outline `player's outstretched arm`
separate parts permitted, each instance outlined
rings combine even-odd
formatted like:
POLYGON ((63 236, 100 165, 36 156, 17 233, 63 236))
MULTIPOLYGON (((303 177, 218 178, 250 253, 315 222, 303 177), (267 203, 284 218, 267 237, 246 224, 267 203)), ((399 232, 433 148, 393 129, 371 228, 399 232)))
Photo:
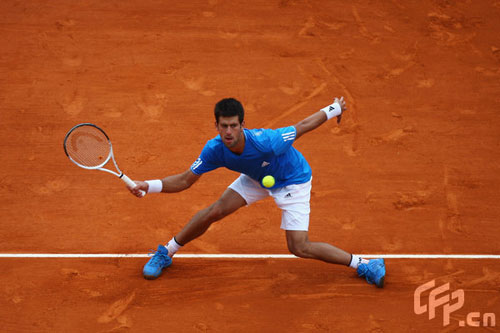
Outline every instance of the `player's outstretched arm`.
POLYGON ((138 197, 142 197, 141 190, 147 193, 160 193, 158 192, 169 193, 180 192, 192 186, 201 176, 195 174, 189 169, 182 173, 166 177, 160 180, 144 181, 135 181, 137 187, 129 188, 131 193, 138 197))
POLYGON ((333 103, 297 123, 293 126, 296 128, 296 140, 301 136, 306 133, 315 129, 328 120, 334 117, 337 117, 337 122, 340 123, 341 115, 346 109, 346 104, 343 97, 339 98, 341 99, 335 98, 333 103))

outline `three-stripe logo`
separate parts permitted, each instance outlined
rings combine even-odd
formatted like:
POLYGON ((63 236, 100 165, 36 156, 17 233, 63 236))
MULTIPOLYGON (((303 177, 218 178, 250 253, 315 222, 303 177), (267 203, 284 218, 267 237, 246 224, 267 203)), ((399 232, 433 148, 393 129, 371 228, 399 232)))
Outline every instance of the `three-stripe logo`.
POLYGON ((191 169, 194 170, 202 164, 202 162, 201 158, 199 158, 192 164, 191 169))
POLYGON ((284 133, 283 132, 282 137, 285 142, 291 140, 293 140, 295 137, 295 131, 293 131, 291 132, 284 133))

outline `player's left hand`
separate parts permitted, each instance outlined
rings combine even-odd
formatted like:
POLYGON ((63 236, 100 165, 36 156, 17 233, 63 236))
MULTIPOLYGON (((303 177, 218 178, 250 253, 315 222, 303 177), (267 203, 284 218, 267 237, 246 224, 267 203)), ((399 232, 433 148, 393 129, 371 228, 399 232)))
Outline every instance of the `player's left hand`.
POLYGON ((337 116, 337 123, 340 124, 342 117, 343 112, 346 110, 347 110, 346 105, 346 103, 343 96, 340 99, 336 97, 334 100, 334 103, 338 103, 340 105, 341 109, 341 114, 337 116))

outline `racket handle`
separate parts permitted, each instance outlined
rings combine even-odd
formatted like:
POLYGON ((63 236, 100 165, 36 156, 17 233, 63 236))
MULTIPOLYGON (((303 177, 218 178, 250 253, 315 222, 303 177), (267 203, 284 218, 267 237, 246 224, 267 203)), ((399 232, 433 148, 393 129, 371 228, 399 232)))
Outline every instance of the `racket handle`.
MULTIPOLYGON (((129 187, 133 188, 137 186, 129 177, 124 174, 123 173, 121 177, 120 177, 129 187)), ((144 197, 146 193, 144 191, 140 190, 142 198, 143 197, 144 197)))

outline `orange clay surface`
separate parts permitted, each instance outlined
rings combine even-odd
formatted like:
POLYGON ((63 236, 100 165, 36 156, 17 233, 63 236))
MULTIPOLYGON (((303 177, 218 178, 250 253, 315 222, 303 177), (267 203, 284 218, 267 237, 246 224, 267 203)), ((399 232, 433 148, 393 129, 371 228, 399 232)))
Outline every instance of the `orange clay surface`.
MULTIPOLYGON (((290 126, 331 102, 334 96, 344 96, 349 109, 339 127, 333 120, 296 141, 295 146, 306 156, 313 170, 310 240, 329 242, 352 253, 376 254, 500 254, 499 229, 500 204, 500 1, 493 1, 203 1, 32 1, 2 0, 0 6, 0 253, 145 253, 170 239, 195 213, 215 200, 238 175, 222 168, 204 176, 191 189, 178 194, 132 197, 120 180, 102 172, 79 169, 63 154, 62 141, 67 130, 79 122, 92 122, 104 128, 111 137, 119 166, 133 179, 155 179, 186 170, 198 156, 206 141, 216 135, 212 112, 214 104, 223 97, 238 97, 245 107, 247 128, 290 126)), ((313 332, 482 331, 486 328, 459 327, 469 312, 496 313, 497 329, 500 324, 500 260, 479 259, 388 259, 386 285, 382 290, 363 282, 350 268, 300 259, 178 259, 158 281, 145 281, 140 274, 146 258, 96 259, 28 259, 0 258, 0 332, 313 332), (414 289, 434 278, 437 286, 450 282, 450 291, 464 289, 465 305, 451 315, 451 325, 443 327, 443 306, 438 308, 434 320, 414 313, 414 289)), ((242 209, 213 226, 203 237, 187 245, 181 253, 287 254, 278 208, 270 199, 242 209)))

